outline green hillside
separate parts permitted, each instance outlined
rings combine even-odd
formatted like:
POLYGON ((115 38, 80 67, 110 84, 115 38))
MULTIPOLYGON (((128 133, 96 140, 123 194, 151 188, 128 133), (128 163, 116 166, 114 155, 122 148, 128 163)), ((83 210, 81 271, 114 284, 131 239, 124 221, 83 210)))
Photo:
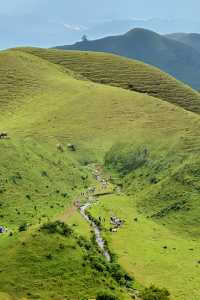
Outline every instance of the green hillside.
MULTIPOLYGON (((5 300, 6 295, 12 299, 61 299, 75 299, 94 298, 101 289, 111 290, 121 298, 129 299, 123 290, 106 270, 103 274, 96 266, 91 257, 104 264, 104 260, 91 243, 74 234, 68 237, 57 234, 52 235, 40 230, 41 224, 60 218, 63 214, 67 216, 78 193, 88 187, 91 181, 87 170, 84 166, 85 162, 93 157, 87 153, 78 151, 76 155, 67 150, 67 143, 79 138, 72 135, 71 128, 64 122, 65 118, 70 118, 67 113, 72 101, 77 100, 83 95, 79 90, 79 82, 66 74, 65 70, 32 56, 18 52, 4 52, 0 54, 5 61, 1 65, 1 71, 9 69, 16 71, 13 77, 8 76, 7 83, 13 80, 12 91, 7 90, 7 103, 2 103, 2 111, 0 125, 1 130, 7 131, 10 139, 0 140, 1 163, 0 168, 1 179, 0 188, 0 226, 8 227, 8 233, 0 237, 1 253, 0 272, 1 288, 0 299, 5 300), (62 143, 63 151, 57 148, 58 143, 62 143), (22 88, 17 90, 18 79, 22 88), (34 84, 34 90, 30 89, 34 84), (15 88, 15 96, 12 95, 15 88)), ((84 92, 88 91, 87 85, 84 92)))
POLYGON ((186 109, 200 113, 200 98, 199 93, 168 75, 155 68, 140 62, 131 60, 110 54, 89 52, 67 51, 49 50, 34 48, 24 48, 22 50, 38 56, 51 62, 55 63, 72 70, 95 82, 116 86, 151 95, 181 106, 186 109))
POLYGON ((112 53, 127 57, 132 59, 136 59, 157 67, 197 89, 200 88, 199 78, 200 72, 200 53, 190 46, 178 41, 156 33, 156 32, 141 28, 134 28, 123 35, 111 36, 95 40, 88 40, 76 43, 72 45, 56 47, 57 49, 66 50, 91 51, 106 52, 112 53))
MULTIPOLYGON (((0 262, 0 299, 24 300, 29 299, 93 299, 102 288, 112 292, 120 299, 130 299, 121 277, 126 272, 136 278, 137 282, 134 287, 152 283, 169 289, 174 300, 185 299, 193 293, 193 300, 199 300, 196 296, 200 291, 196 280, 191 280, 199 274, 196 249, 194 253, 186 249, 195 241, 195 245, 199 245, 198 217, 199 213, 198 199, 199 193, 199 157, 200 141, 199 137, 200 119, 199 115, 149 95, 84 80, 64 68, 33 55, 18 51, 12 50, 0 53, 0 72, 2 79, 0 129, 8 133, 9 139, 0 139, 0 226, 8 227, 8 233, 0 236, 1 257, 0 262), (173 258, 177 263, 184 264, 186 271, 190 270, 189 281, 185 283, 182 268, 168 276, 170 267, 174 267, 172 259, 167 269, 164 254, 158 255, 159 273, 164 274, 161 279, 156 276, 158 269, 152 269, 152 274, 144 263, 141 268, 129 268, 133 256, 126 256, 126 264, 121 257, 122 245, 117 246, 109 241, 113 252, 118 254, 122 269, 115 275, 116 266, 108 266, 92 242, 87 239, 91 236, 90 229, 75 209, 73 203, 79 194, 94 183, 87 164, 96 163, 103 165, 105 160, 105 169, 124 189, 131 207, 134 199, 134 208, 139 218, 150 219, 143 229, 146 234, 158 226, 162 234, 159 240, 160 245, 165 243, 166 232, 176 237, 188 246, 182 249, 182 254, 173 258), (67 236, 60 228, 54 234, 43 228, 46 222, 52 222, 64 219, 74 231, 67 236), (67 146, 69 142, 76 146, 76 152, 70 151, 67 146), (177 288, 171 283, 180 277, 177 288), (114 164, 117 157, 120 165, 114 164), (180 209, 174 209, 178 203, 180 209), (194 259, 194 265, 188 266, 194 259), (180 285, 183 291, 179 295, 180 285), (80 234, 88 240, 81 239, 80 234)), ((143 251, 138 250, 137 260, 139 265, 143 260, 143 251)), ((183 86, 184 90, 196 95, 192 90, 183 86)), ((127 243, 128 253, 133 245, 127 243)), ((127 203, 127 212, 133 213, 127 203)), ((180 87, 180 83, 168 77, 180 87)), ((131 233, 133 227, 129 227, 127 232, 131 233)), ((53 50, 47 53, 62 53, 53 50)), ((152 247, 151 251, 157 251, 157 247, 152 247)), ((85 54, 76 53, 80 57, 85 54)), ((93 55, 98 58, 98 54, 93 55)))

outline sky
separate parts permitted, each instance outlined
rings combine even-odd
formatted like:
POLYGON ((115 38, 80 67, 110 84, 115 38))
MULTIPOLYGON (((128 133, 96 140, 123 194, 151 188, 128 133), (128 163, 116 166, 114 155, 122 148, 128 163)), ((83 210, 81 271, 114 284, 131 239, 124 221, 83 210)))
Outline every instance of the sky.
POLYGON ((55 43, 70 42, 79 38, 78 32, 86 30, 87 26, 91 26, 97 22, 105 22, 109 20, 130 19, 144 20, 153 18, 166 19, 183 19, 192 22, 199 19, 200 4, 200 0, 169 0, 165 1, 161 0, 0 0, 0 33, 1 39, 0 44, 0 48, 31 44, 36 45, 50 45, 55 43))
POLYGON ((15 15, 32 14, 56 15, 65 16, 74 20, 85 20, 88 18, 92 19, 123 18, 129 18, 133 17, 142 18, 150 18, 154 17, 165 18, 186 18, 188 19, 199 18, 200 4, 200 0, 170 0, 166 1, 158 0, 0 0, 0 12, 2 13, 15 15))

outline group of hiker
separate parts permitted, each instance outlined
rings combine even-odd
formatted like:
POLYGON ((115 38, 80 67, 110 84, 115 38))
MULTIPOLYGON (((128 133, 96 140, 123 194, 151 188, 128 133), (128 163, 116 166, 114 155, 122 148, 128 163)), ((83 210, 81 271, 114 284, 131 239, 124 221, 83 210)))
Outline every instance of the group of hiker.
MULTIPOLYGON (((97 187, 93 186, 87 188, 87 190, 80 193, 79 197, 75 200, 74 204, 79 210, 81 206, 81 198, 85 197, 88 201, 88 203, 94 202, 96 197, 95 198, 96 194, 98 196, 99 195, 97 187)), ((107 189, 109 185, 109 179, 105 179, 101 174, 101 172, 97 169, 93 169, 92 172, 92 174, 96 180, 100 185, 101 189, 105 191, 105 189, 107 189)), ((112 226, 110 227, 110 231, 113 232, 117 232, 119 228, 121 228, 125 221, 115 216, 111 216, 110 219, 110 223, 112 226)), ((98 216, 98 221, 101 223, 105 223, 106 221, 105 217, 98 216)), ((121 188, 119 187, 117 187, 114 189, 115 193, 119 193, 121 192, 121 188)))

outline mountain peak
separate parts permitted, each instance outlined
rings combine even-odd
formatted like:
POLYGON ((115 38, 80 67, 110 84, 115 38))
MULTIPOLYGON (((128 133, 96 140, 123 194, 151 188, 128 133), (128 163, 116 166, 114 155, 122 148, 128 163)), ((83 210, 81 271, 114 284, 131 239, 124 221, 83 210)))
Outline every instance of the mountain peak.
POLYGON ((129 36, 142 35, 149 35, 147 36, 151 35, 158 36, 160 35, 155 32, 148 29, 137 27, 135 28, 134 28, 130 30, 126 33, 125 32, 125 36, 129 36))

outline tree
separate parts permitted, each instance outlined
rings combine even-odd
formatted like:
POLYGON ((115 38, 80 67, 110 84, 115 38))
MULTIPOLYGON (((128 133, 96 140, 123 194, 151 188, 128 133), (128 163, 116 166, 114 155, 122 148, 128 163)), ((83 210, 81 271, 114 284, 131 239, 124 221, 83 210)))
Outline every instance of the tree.
POLYGON ((87 35, 84 34, 81 39, 83 43, 84 42, 87 42, 88 40, 87 35))

